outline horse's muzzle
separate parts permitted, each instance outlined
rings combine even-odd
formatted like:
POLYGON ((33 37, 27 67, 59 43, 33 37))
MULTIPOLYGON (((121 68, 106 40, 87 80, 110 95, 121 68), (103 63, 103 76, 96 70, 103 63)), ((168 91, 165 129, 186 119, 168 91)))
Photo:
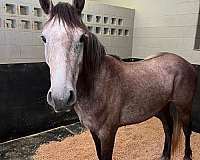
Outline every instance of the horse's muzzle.
POLYGON ((48 92, 47 96, 47 100, 48 104, 52 106, 54 108, 55 112, 61 112, 69 110, 71 108, 72 108, 76 101, 76 96, 74 91, 73 90, 69 90, 67 95, 67 92, 64 97, 60 98, 58 97, 53 95, 51 91, 48 92))

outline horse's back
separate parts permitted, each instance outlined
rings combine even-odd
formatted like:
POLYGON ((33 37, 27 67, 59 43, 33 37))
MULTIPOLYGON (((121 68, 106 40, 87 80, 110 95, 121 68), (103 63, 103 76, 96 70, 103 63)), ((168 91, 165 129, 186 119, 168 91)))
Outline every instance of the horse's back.
POLYGON ((157 62, 158 63, 165 64, 166 66, 169 65, 175 65, 176 67, 181 64, 182 65, 186 65, 183 67, 189 67, 193 69, 194 69, 193 65, 187 61, 183 58, 178 55, 177 55, 173 53, 164 52, 160 52, 160 53, 153 55, 149 56, 143 60, 143 63, 145 63, 149 61, 157 62))
POLYGON ((160 68, 160 71, 165 72, 166 72, 169 74, 174 74, 174 76, 179 74, 180 75, 184 76, 184 78, 189 78, 196 77, 196 70, 194 66, 183 58, 177 55, 172 53, 162 52, 155 55, 148 57, 142 62, 145 67, 146 65, 146 68, 154 69, 155 67, 155 72, 159 70, 158 68, 160 68))

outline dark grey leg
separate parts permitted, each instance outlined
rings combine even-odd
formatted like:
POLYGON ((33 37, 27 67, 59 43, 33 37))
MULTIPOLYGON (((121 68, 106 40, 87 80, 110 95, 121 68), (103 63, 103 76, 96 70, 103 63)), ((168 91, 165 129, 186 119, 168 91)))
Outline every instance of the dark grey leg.
POLYGON ((101 142, 97 135, 93 132, 91 131, 92 136, 95 143, 97 155, 99 160, 101 160, 101 142))
POLYGON ((105 133, 107 133, 99 139, 101 139, 101 160, 112 160, 112 157, 114 145, 116 132, 118 130, 113 130, 109 132, 106 131, 105 133))
POLYGON ((192 133, 191 128, 191 121, 189 117, 188 120, 186 120, 183 124, 183 130, 185 137, 185 151, 184 160, 192 160, 192 152, 190 144, 190 138, 192 133))
POLYGON ((171 156, 171 144, 172 140, 173 126, 173 121, 171 116, 170 115, 169 111, 169 107, 168 107, 162 111, 157 115, 155 116, 160 119, 162 123, 165 135, 165 139, 163 152, 161 158, 161 160, 170 160, 171 156))

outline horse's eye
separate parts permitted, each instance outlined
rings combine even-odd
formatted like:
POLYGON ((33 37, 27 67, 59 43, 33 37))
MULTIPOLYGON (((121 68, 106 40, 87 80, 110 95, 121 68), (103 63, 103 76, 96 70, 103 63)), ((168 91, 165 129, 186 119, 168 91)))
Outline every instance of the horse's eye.
POLYGON ((46 38, 43 36, 41 36, 42 41, 45 43, 46 43, 46 38))
POLYGON ((83 34, 80 39, 80 42, 84 42, 84 38, 86 38, 84 36, 86 35, 83 34))
POLYGON ((85 41, 88 37, 87 33, 84 33, 80 38, 80 42, 85 42, 85 41))

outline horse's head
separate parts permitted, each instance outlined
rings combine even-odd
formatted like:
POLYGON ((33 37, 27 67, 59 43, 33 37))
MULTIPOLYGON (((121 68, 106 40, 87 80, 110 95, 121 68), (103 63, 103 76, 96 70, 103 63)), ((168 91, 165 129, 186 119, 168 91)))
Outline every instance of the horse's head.
POLYGON ((44 26, 41 38, 44 42, 45 48, 45 56, 46 62, 50 68, 51 82, 51 87, 48 92, 47 96, 47 100, 49 104, 53 107, 56 112, 69 110, 75 103, 77 98, 76 87, 79 71, 81 68, 83 56, 83 49, 82 38, 85 34, 87 30, 81 19, 81 13, 84 7, 85 0, 74 0, 73 4, 71 5, 67 3, 59 3, 54 6, 51 0, 40 0, 40 4, 44 12, 48 15, 49 19, 44 26))

